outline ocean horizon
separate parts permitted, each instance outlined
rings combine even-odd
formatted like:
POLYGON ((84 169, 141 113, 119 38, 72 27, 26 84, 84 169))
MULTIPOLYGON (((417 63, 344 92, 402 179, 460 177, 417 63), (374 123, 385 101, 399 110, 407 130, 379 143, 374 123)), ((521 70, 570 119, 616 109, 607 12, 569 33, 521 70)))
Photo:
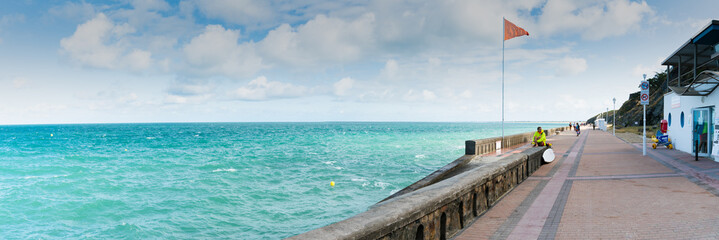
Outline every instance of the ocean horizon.
MULTIPOLYGON (((217 238, 274 239, 288 237, 342 220, 364 211, 370 206, 463 155, 465 140, 501 136, 500 122, 333 122, 154 123, 41 124, 33 125, 0 125, 0 193, 4 202, 0 207, 0 227, 7 238, 217 238)), ((505 135, 529 132, 540 126, 545 128, 564 127, 568 122, 505 122, 505 135)))
MULTIPOLYGON (((219 124, 224 123, 233 124, 256 123, 501 123, 501 121, 190 121, 186 122, 176 121, 159 121, 157 122, 83 122, 61 123, 6 123, 0 124, 0 126, 27 126, 50 125, 92 125, 115 124, 214 124, 219 124)), ((570 122, 585 122, 583 121, 524 121, 518 120, 520 121, 505 121, 505 124, 514 123, 536 123, 567 124, 570 122)))

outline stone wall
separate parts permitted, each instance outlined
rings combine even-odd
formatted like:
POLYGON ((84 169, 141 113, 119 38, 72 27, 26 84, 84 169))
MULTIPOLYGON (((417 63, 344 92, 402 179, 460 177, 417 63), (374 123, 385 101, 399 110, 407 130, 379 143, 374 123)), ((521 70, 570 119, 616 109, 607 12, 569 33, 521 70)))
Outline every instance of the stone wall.
POLYGON ((289 238, 290 239, 432 239, 442 240, 453 237, 476 218, 485 212, 507 193, 532 174, 542 163, 541 156, 546 148, 538 147, 527 149, 520 153, 510 155, 502 158, 474 156, 472 162, 482 166, 472 168, 443 180, 430 185, 376 204, 367 211, 342 221, 289 238), (483 158, 492 159, 492 161, 482 161, 483 158))

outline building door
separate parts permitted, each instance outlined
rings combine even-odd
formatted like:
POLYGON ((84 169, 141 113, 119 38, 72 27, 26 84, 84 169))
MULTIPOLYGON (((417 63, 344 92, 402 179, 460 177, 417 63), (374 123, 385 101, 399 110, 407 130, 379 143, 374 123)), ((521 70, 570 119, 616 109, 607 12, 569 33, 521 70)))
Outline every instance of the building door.
POLYGON ((698 150, 698 155, 701 156, 708 157, 711 152, 712 144, 708 141, 712 139, 713 128, 711 115, 713 110, 710 108, 699 108, 693 110, 693 130, 692 128, 693 136, 693 153, 696 153, 698 150))

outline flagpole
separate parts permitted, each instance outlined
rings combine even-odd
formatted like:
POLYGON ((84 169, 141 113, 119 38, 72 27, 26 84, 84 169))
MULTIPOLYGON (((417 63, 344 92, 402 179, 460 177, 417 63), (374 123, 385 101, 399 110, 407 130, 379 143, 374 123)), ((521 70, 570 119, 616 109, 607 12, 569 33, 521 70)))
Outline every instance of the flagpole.
POLYGON ((502 116, 501 120, 502 134, 502 142, 501 146, 503 147, 504 141, 504 54, 505 48, 504 39, 506 32, 506 27, 505 25, 506 23, 503 17, 503 22, 502 49, 502 83, 501 104, 501 110, 502 116))
POLYGON ((501 108, 502 115, 501 119, 502 137, 502 148, 504 145, 503 143, 505 138, 504 133, 505 109, 504 105, 505 97, 504 75, 505 63, 505 41, 512 38, 520 36, 529 35, 527 31, 519 27, 508 21, 503 17, 503 28, 502 51, 502 70, 501 79, 502 83, 501 104, 501 108), (506 35, 506 31, 507 29, 506 24, 509 23, 511 28, 510 31, 510 36, 506 35))

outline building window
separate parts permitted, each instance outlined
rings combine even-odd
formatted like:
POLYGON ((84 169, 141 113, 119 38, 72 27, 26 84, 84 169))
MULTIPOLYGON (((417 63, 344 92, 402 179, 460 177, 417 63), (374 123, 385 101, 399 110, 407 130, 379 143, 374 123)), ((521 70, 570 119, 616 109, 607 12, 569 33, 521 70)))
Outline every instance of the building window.
POLYGON ((672 116, 670 112, 668 115, 668 126, 671 126, 672 121, 672 117, 670 116, 672 116))
POLYGON ((684 125, 684 113, 682 110, 680 117, 680 125, 683 129, 684 125))

